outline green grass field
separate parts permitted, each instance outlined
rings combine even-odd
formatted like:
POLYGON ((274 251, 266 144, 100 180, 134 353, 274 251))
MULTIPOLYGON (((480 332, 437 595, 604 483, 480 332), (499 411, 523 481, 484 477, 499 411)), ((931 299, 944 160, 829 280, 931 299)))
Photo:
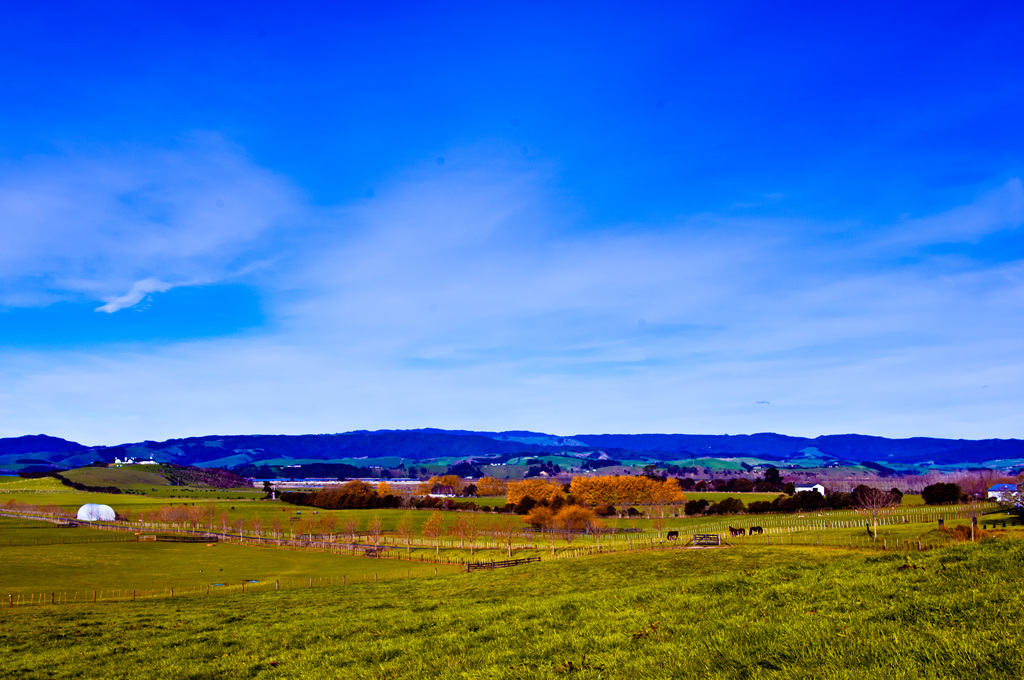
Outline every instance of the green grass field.
POLYGON ((487 678, 1016 678, 1024 674, 1024 637, 1020 619, 1024 597, 1018 585, 1024 576, 1024 549, 1018 541, 994 541, 908 556, 806 548, 764 548, 631 553, 539 563, 500 571, 220 596, 12 608, 0 619, 0 677, 19 678, 487 678))
POLYGON ((0 596, 5 604, 9 595, 22 596, 57 593, 71 602, 77 592, 79 601, 94 590, 144 591, 174 588, 181 592, 214 584, 237 585, 253 580, 265 583, 279 579, 291 583, 313 578, 321 581, 340 580, 346 576, 353 581, 377 575, 382 579, 433 574, 436 567, 442 574, 454 571, 456 567, 324 553, 275 549, 228 544, 133 542, 81 543, 61 545, 0 547, 0 596))
POLYGON ((91 486, 115 486, 121 488, 139 486, 165 486, 169 485, 168 479, 160 474, 135 468, 119 468, 87 467, 67 471, 62 475, 72 481, 91 486))
MULTIPOLYGON (((420 561, 435 559, 435 542, 418 535, 410 554, 403 546, 390 554, 413 559, 371 559, 351 554, 236 544, 135 542, 133 533, 67 528, 29 519, 0 518, 0 607, 5 605, 0 625, 0 678, 215 678, 241 676, 264 678, 678 678, 1019 677, 1024 671, 1020 582, 1024 569, 1024 527, 998 528, 995 540, 959 545, 936 524, 941 516, 949 527, 968 525, 971 507, 930 508, 906 496, 902 507, 883 518, 877 542, 868 537, 863 516, 851 511, 721 517, 666 517, 662 531, 723 533, 732 548, 687 551, 657 538, 657 519, 607 518, 607 526, 640 531, 603 536, 599 556, 594 536, 577 536, 570 547, 558 538, 552 556, 548 534, 517 537, 515 557, 540 556, 546 561, 493 572, 462 573, 460 568, 420 561), (728 538, 729 526, 765 528, 756 537, 728 538)), ((146 534, 171 528, 149 524, 154 511, 196 506, 207 509, 203 522, 261 520, 265 537, 275 521, 287 535, 307 521, 334 517, 336 533, 353 517, 363 532, 375 517, 388 532, 407 514, 418 533, 431 511, 387 510, 318 511, 259 499, 254 491, 227 498, 224 491, 161 486, 143 487, 149 495, 79 493, 51 479, 0 481, 0 510, 10 501, 74 510, 84 502, 102 502, 137 519, 146 512, 146 534), (193 495, 169 499, 155 495, 170 489, 193 495)), ((454 535, 441 538, 440 559, 452 562, 502 560, 506 554, 494 537, 484 535, 474 555, 454 535)), ((749 502, 772 494, 690 494, 714 501, 732 495, 749 502)), ((495 521, 493 513, 477 513, 482 522, 495 521)), ((384 544, 403 543, 387 533, 384 544)), ((443 514, 449 526, 457 513, 443 514)))

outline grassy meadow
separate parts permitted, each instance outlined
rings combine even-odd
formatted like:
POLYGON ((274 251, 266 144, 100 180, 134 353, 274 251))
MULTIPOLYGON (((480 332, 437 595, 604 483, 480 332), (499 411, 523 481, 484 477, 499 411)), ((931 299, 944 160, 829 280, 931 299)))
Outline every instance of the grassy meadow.
POLYGON ((205 597, 5 609, 0 625, 0 677, 21 678, 531 678, 950 678, 1009 678, 1024 675, 1024 595, 1018 585, 1024 577, 1024 545, 1004 539, 910 555, 788 547, 634 552, 545 562, 489 572, 205 597))
POLYGON ((33 532, 73 533, 79 530, 10 527, 11 520, 0 521, 0 537, 14 536, 23 540, 17 545, 0 545, 0 597, 6 605, 9 596, 16 598, 15 603, 28 600, 29 596, 81 601, 95 590, 129 592, 133 590, 165 593, 171 587, 180 592, 192 592, 216 584, 220 588, 254 582, 265 584, 278 580, 288 583, 305 583, 311 578, 323 582, 380 578, 417 577, 455 571, 456 567, 395 560, 373 560, 346 554, 333 554, 325 552, 286 550, 228 543, 191 543, 137 542, 132 534, 83 530, 79 541, 43 545, 25 544, 26 536, 33 532))
MULTIPOLYGON (((577 536, 570 543, 547 534, 525 533, 515 538, 515 557, 541 557, 544 561, 502 570, 465 572, 455 563, 506 559, 506 548, 487 529, 497 518, 491 513, 474 513, 483 528, 472 555, 464 539, 446 534, 436 540, 421 534, 430 512, 399 509, 318 511, 260 499, 260 493, 143 485, 124 478, 144 491, 138 495, 77 492, 51 479, 0 481, 0 510, 27 504, 74 510, 84 502, 106 503, 133 520, 133 531, 161 533, 176 525, 155 523, 159 509, 201 507, 205 523, 243 527, 246 540, 193 543, 138 542, 133 532, 69 528, 27 518, 0 518, 0 678, 322 678, 704 678, 1019 677, 1024 671, 1021 577, 1024 572, 1024 528, 1010 524, 980 534, 978 543, 963 542, 971 513, 989 512, 979 522, 1009 519, 991 506, 925 507, 913 496, 882 518, 877 541, 869 537, 863 516, 851 511, 779 515, 681 517, 672 507, 665 518, 605 518, 606 527, 623 531, 598 536, 577 536), (373 559, 333 544, 285 548, 266 544, 275 524, 289 539, 299 527, 315 527, 332 517, 336 533, 353 518, 362 532, 379 519, 390 558, 373 559), (664 538, 667 531, 722 534, 729 547, 689 551, 664 538), (393 533, 403 516, 413 519, 412 546, 393 533), (727 527, 763 527, 761 535, 730 538, 727 527)), ((773 494, 733 494, 748 503, 773 494)), ((731 494, 687 494, 714 502, 731 494)), ((442 513, 449 528, 460 515, 442 513)))

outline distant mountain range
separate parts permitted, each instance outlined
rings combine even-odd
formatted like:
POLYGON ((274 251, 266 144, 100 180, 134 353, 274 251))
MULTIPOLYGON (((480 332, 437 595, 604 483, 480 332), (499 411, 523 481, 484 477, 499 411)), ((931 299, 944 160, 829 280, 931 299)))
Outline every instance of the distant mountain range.
POLYGON ((566 437, 527 431, 483 432, 456 430, 422 429, 369 431, 313 435, 217 435, 132 443, 111 447, 92 447, 46 435, 0 439, 0 472, 15 473, 24 469, 71 468, 127 457, 196 466, 248 470, 267 466, 277 469, 324 464, 355 468, 427 466, 446 466, 467 462, 472 465, 530 465, 538 462, 559 463, 562 469, 590 469, 613 465, 669 467, 749 470, 771 465, 782 468, 863 467, 895 473, 940 469, 987 468, 1013 471, 1024 468, 1024 440, 956 440, 929 438, 892 439, 854 434, 806 438, 767 433, 749 435, 619 434, 583 434, 566 437))

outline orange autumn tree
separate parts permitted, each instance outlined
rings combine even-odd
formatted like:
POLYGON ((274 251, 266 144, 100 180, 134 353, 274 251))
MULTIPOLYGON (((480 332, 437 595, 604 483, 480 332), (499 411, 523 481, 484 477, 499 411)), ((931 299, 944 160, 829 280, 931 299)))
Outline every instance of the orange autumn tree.
POLYGON ((419 484, 417 489, 418 495, 429 495, 436 486, 446 486, 451 487, 456 495, 460 493, 463 487, 462 480, 456 475, 446 475, 442 476, 433 476, 427 481, 419 484))
POLYGON ((535 501, 552 500, 563 495, 562 485, 543 479, 536 478, 509 482, 507 490, 507 503, 517 504, 524 498, 528 496, 535 501))
POLYGON ((501 496, 507 494, 507 484, 504 480, 500 480, 489 476, 485 476, 478 481, 477 486, 477 496, 501 496))
POLYGON ((566 505, 552 519, 553 528, 566 542, 567 546, 571 548, 571 543, 574 538, 588 529, 595 517, 594 510, 577 505, 566 505))
POLYGON ((579 501, 588 505, 670 504, 684 501, 685 497, 676 479, 671 478, 664 481, 644 476, 618 475, 614 476, 577 476, 573 478, 569 492, 579 501))

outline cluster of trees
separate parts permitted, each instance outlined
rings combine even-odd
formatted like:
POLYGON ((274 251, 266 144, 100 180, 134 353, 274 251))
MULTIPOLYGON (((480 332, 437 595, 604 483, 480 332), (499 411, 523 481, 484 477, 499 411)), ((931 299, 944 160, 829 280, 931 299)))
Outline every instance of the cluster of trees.
POLYGON ((743 511, 744 507, 743 503, 740 499, 730 497, 711 504, 707 499, 694 500, 688 501, 684 506, 684 511, 687 516, 693 516, 705 514, 719 515, 732 514, 736 514, 743 511))
POLYGON ((464 491, 463 480, 458 475, 452 474, 447 474, 442 476, 432 476, 426 481, 419 484, 417 488, 417 493, 421 495, 427 495, 433 493, 440 493, 442 489, 450 489, 452 494, 459 495, 464 491))
POLYGON ((74 517, 74 513, 64 508, 54 505, 41 505, 26 503, 22 503, 10 498, 4 505, 4 510, 11 512, 23 512, 31 514, 36 514, 53 517, 74 517))
POLYGON ((252 479, 221 468, 199 468, 191 466, 181 466, 170 464, 157 466, 154 471, 166 477, 174 486, 206 486, 222 489, 252 487, 252 479))
POLYGON ((535 463, 530 465, 525 475, 526 478, 536 477, 541 476, 541 473, 552 476, 560 473, 561 469, 558 464, 554 464, 549 461, 535 461, 535 463))
MULTIPOLYGON (((856 509, 864 505, 867 499, 871 498, 880 490, 861 484, 849 492, 833 492, 824 497, 817 491, 802 491, 789 496, 781 496, 771 501, 757 501, 750 503, 747 507, 747 512, 755 514, 773 512, 793 512, 806 511, 856 509)), ((893 504, 899 504, 903 495, 898 489, 893 488, 888 491, 881 491, 891 499, 893 504)))
POLYGON ((506 495, 508 490, 508 482, 487 476, 480 479, 476 485, 476 494, 479 496, 499 496, 506 495))
POLYGON ((933 505, 953 504, 968 501, 969 497, 957 483, 935 483, 924 488, 921 495, 926 504, 933 505))
POLYGON ((82 491, 113 494, 121 494, 122 490, 118 487, 114 486, 108 486, 88 485, 78 482, 73 481, 56 472, 50 472, 49 474, 60 481, 64 485, 82 491))
MULTIPOLYGON (((440 537, 446 534, 458 538, 464 548, 467 542, 472 555, 477 539, 483 534, 488 534, 500 540, 507 550, 507 554, 511 557, 513 542, 523 529, 523 525, 519 518, 513 515, 500 516, 494 519, 487 519, 482 515, 458 513, 451 522, 447 522, 445 517, 441 512, 435 511, 428 517, 421 530, 424 536, 435 541, 435 551, 439 552, 440 537)), ((407 515, 400 520, 395 533, 407 541, 408 546, 412 535, 412 517, 407 515)))
MULTIPOLYGON (((492 509, 488 506, 482 506, 478 507, 472 500, 460 500, 452 498, 448 498, 424 496, 413 496, 407 501, 410 507, 418 509, 429 509, 433 508, 447 510, 462 510, 471 511, 480 510, 487 511, 492 509)), ((502 508, 494 508, 498 511, 502 511, 502 508)))
POLYGON ((579 502, 594 506, 603 505, 668 504, 682 502, 685 498, 677 480, 673 478, 660 478, 648 476, 615 475, 617 476, 575 476, 570 485, 570 492, 579 502))
POLYGON ((562 484, 542 478, 533 478, 515 481, 509 481, 507 485, 506 498, 508 503, 517 506, 528 497, 534 504, 541 502, 549 503, 557 498, 563 498, 565 490, 562 484))
POLYGON ((795 491, 795 484, 783 482, 778 468, 770 467, 765 472, 764 476, 752 480, 746 478, 738 477, 727 479, 703 480, 696 480, 689 478, 681 480, 681 487, 683 491, 742 493, 747 492, 778 492, 792 495, 795 491))
POLYGON ((556 537, 561 537, 571 548, 571 542, 577 535, 587 531, 593 533, 600 547, 601 531, 603 524, 594 511, 590 508, 574 504, 566 504, 554 511, 550 507, 542 505, 535 506, 522 520, 537 530, 547 532, 550 538, 552 554, 554 554, 556 537))
POLYGON ((296 505, 316 507, 326 509, 362 509, 395 508, 402 507, 402 497, 388 493, 382 496, 370 485, 358 480, 352 480, 339 487, 328 487, 321 490, 308 492, 296 491, 283 492, 280 496, 281 501, 296 505))

